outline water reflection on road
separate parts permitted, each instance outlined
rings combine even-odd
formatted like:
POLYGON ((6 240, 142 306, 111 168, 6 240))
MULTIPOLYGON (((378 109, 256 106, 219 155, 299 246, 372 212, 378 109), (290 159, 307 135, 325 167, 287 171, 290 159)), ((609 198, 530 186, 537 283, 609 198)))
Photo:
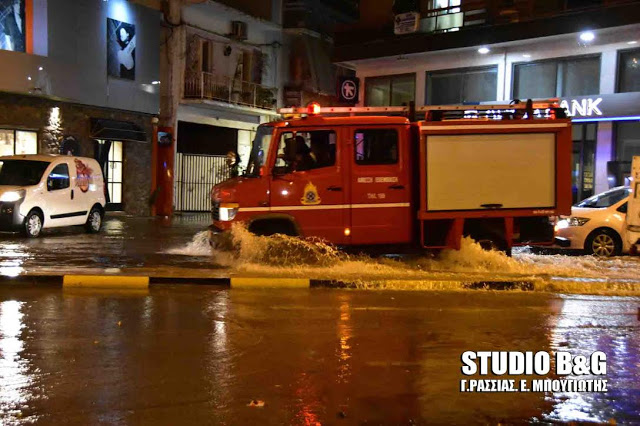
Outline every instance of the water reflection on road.
MULTIPOLYGON (((564 299, 562 310, 552 331, 551 339, 553 350, 569 351, 573 355, 583 355, 589 357, 595 350, 607 353, 607 377, 610 384, 608 393, 558 393, 553 396, 555 404, 554 409, 546 415, 546 419, 563 421, 608 422, 612 419, 622 422, 635 423, 640 421, 640 319, 638 315, 640 307, 637 299, 579 296, 564 299)), ((599 379, 603 377, 589 376, 568 376, 568 378, 591 379, 599 379)))
POLYGON ((48 424, 339 424, 509 423, 533 420, 640 422, 640 395, 638 298, 560 297, 544 294, 471 292, 445 293, 419 293, 324 290, 226 290, 188 286, 153 288, 147 291, 113 293, 9 288, 0 290, 0 424, 24 424, 36 420, 48 424), (555 351, 561 349, 579 355, 601 350, 608 354, 608 376, 610 392, 606 394, 459 393, 460 354, 467 350, 555 351), (248 406, 252 400, 265 401, 262 408, 248 406))

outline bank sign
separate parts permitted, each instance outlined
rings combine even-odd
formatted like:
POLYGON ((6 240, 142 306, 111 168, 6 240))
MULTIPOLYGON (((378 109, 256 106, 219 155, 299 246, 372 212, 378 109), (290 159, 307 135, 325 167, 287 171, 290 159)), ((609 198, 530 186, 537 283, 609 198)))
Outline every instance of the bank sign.
POLYGON ((561 98, 560 106, 567 110, 569 116, 575 119, 591 119, 606 118, 617 119, 628 117, 636 117, 640 116, 640 93, 625 93, 577 97, 565 98, 561 98))

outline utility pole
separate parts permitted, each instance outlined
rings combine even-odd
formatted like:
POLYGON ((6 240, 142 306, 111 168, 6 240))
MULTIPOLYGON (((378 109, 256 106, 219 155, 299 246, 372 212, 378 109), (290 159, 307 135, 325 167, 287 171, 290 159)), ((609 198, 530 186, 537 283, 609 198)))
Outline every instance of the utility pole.
POLYGON ((160 100, 160 126, 175 127, 177 123, 177 114, 178 106, 182 92, 182 77, 185 46, 184 37, 184 28, 182 24, 182 0, 163 0, 162 8, 164 17, 162 29, 160 52, 161 95, 160 100))
POLYGON ((153 139, 152 158, 152 214, 163 216, 171 216, 173 212, 174 176, 178 108, 183 89, 182 87, 185 51, 185 29, 182 23, 182 0, 162 0, 162 6, 163 18, 161 35, 160 58, 160 110, 158 127, 153 139), (158 132, 164 132, 165 138, 158 138, 158 132))

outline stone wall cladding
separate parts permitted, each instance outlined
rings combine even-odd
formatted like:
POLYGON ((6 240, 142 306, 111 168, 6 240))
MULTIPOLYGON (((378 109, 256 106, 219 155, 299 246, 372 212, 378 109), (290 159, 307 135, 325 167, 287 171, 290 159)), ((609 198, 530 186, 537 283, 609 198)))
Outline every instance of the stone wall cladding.
POLYGON ((58 154, 61 141, 68 136, 72 136, 79 142, 82 156, 94 158, 94 141, 91 137, 90 118, 99 118, 133 122, 146 132, 147 143, 124 141, 123 166, 123 207, 126 213, 138 216, 146 216, 150 214, 149 202, 151 185, 151 141, 153 129, 151 115, 96 107, 55 100, 34 96, 0 92, 0 128, 21 129, 38 131, 39 154, 58 154), (59 123, 51 123, 52 109, 59 107, 59 123))

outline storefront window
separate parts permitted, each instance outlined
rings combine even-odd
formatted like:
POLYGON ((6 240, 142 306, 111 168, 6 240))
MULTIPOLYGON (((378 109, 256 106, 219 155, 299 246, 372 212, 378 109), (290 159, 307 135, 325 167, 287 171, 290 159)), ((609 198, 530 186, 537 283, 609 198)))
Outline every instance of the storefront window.
POLYGON ((427 105, 444 105, 470 103, 476 103, 486 101, 494 101, 497 97, 497 66, 459 70, 452 70, 432 72, 427 72, 427 82, 426 95, 427 105))
POLYGON ((528 99, 591 95, 599 93, 600 67, 600 56, 594 57, 569 58, 516 64, 514 68, 513 98, 528 99))
POLYGON ((587 124, 579 124, 573 125, 572 187, 574 204, 594 194, 595 160, 595 152, 597 132, 597 124, 593 123, 587 124))
POLYGON ((616 158, 618 161, 631 162, 634 156, 640 156, 640 122, 623 122, 617 124, 616 131, 617 142, 616 147, 616 158))
POLYGON ((37 154, 37 133, 38 132, 6 129, 0 129, 0 156, 4 156, 28 154, 37 154))
POLYGON ((37 133, 28 131, 16 131, 15 146, 15 151, 16 155, 29 154, 37 154, 37 133))
POLYGON ((366 78, 365 83, 366 89, 365 106, 408 106, 410 102, 415 101, 415 74, 404 74, 391 76, 366 78))
POLYGON ((640 92, 640 50, 634 50, 621 53, 619 61, 618 84, 618 92, 640 92))

